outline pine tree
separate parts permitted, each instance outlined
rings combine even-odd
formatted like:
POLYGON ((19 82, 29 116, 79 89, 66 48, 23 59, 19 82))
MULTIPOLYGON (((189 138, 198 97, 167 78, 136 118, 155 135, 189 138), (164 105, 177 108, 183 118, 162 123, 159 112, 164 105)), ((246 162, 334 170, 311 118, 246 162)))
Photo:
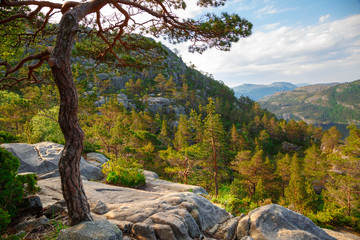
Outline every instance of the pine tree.
POLYGON ((203 122, 201 118, 201 115, 197 113, 193 108, 190 113, 189 120, 190 129, 191 133, 191 139, 192 143, 198 143, 202 141, 204 136, 204 127, 203 122))
POLYGON ((325 182, 328 168, 329 167, 325 157, 324 154, 321 154, 321 151, 314 143, 311 147, 305 150, 304 165, 305 169, 305 173, 308 179, 315 183, 316 183, 322 187, 324 187, 325 182))
POLYGON ((166 119, 163 119, 162 122, 161 126, 161 130, 159 134, 159 138, 165 146, 169 146, 171 140, 170 140, 169 136, 168 125, 166 119))
POLYGON ((290 169, 291 172, 289 184, 285 191, 285 196, 287 201, 298 211, 303 212, 306 210, 311 208, 316 200, 316 196, 313 190, 312 185, 306 179, 303 173, 303 162, 295 153, 292 158, 290 169))
POLYGON ((208 100, 209 102, 207 106, 206 105, 207 116, 204 123, 204 137, 203 142, 205 150, 208 154, 208 160, 212 160, 212 166, 214 179, 215 191, 215 196, 219 195, 218 194, 218 179, 219 165, 221 165, 221 162, 225 148, 225 131, 221 120, 221 116, 215 113, 215 105, 213 100, 210 97, 208 100))
POLYGON ((251 151, 244 151, 238 152, 234 162, 232 162, 232 168, 238 172, 244 183, 247 187, 249 196, 253 196, 256 192, 256 187, 261 178, 264 181, 268 181, 270 178, 270 172, 265 163, 264 154, 262 149, 258 149, 253 155, 251 151))
POLYGON ((288 153, 286 155, 282 157, 277 161, 277 165, 275 174, 280 177, 281 181, 282 188, 282 192, 281 193, 282 197, 285 197, 285 189, 287 185, 290 180, 290 176, 291 172, 290 170, 291 158, 288 153))
POLYGON ((194 172, 194 168, 200 164, 202 159, 204 158, 204 153, 203 155, 202 149, 199 144, 195 144, 187 147, 184 147, 178 151, 174 150, 173 148, 169 148, 165 150, 159 152, 160 157, 170 164, 170 166, 165 168, 165 172, 166 172, 174 176, 180 176, 181 180, 184 184, 188 184, 189 179, 190 175, 194 172))
POLYGON ((336 149, 340 142, 341 136, 341 134, 335 126, 333 126, 324 133, 321 140, 321 151, 327 154, 331 153, 336 149))
POLYGON ((156 86, 155 87, 158 92, 163 93, 166 87, 165 88, 166 81, 165 76, 164 78, 163 74, 160 73, 155 77, 154 81, 156 82, 156 86))
POLYGON ((358 129, 353 125, 347 127, 350 129, 349 136, 345 141, 345 145, 340 148, 339 151, 328 156, 331 162, 336 169, 330 170, 330 178, 326 185, 326 191, 325 195, 329 201, 330 201, 341 207, 346 209, 346 213, 349 217, 355 213, 359 213, 360 205, 360 133, 360 129, 358 129))
POLYGON ((264 182, 263 182, 262 178, 260 178, 256 185, 254 197, 255 200, 262 200, 266 198, 267 198, 267 194, 264 186, 264 182))
POLYGON ((180 117, 178 126, 176 131, 175 134, 173 143, 174 147, 177 151, 181 150, 181 149, 189 146, 190 144, 191 138, 191 134, 187 117, 185 115, 181 115, 180 117))
POLYGON ((238 147, 239 143, 240 135, 235 126, 235 124, 232 125, 231 134, 231 140, 230 142, 232 151, 235 152, 239 151, 238 150, 238 147))

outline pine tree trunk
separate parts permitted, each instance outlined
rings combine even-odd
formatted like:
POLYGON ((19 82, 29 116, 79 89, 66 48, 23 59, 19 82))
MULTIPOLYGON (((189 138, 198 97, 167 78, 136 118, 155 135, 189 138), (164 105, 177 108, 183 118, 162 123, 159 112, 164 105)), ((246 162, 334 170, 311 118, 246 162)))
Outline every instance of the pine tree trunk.
POLYGON ((349 217, 351 213, 350 208, 351 210, 351 191, 352 190, 348 189, 347 200, 347 213, 349 217))
POLYGON ((218 172, 217 159, 216 150, 215 141, 213 137, 212 136, 212 140, 213 156, 214 171, 214 175, 215 191, 215 197, 219 196, 218 195, 218 183, 217 178, 218 172))
POLYGON ((71 225, 75 225, 84 221, 91 221, 90 209, 80 176, 80 170, 79 166, 83 145, 84 134, 81 128, 77 117, 78 109, 78 95, 71 71, 70 57, 75 35, 78 27, 78 19, 68 12, 63 16, 59 26, 59 30, 55 47, 53 54, 49 62, 54 78, 60 94, 60 100, 59 123, 65 138, 66 143, 59 162, 59 166, 63 195, 67 205, 71 225))

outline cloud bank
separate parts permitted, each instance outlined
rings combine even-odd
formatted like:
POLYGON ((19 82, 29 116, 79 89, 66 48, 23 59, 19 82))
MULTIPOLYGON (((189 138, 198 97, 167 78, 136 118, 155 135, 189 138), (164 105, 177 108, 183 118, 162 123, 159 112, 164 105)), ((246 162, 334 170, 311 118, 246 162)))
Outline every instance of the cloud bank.
POLYGON ((330 15, 321 16, 318 24, 309 26, 281 26, 278 22, 263 26, 250 37, 246 39, 242 39, 234 45, 230 52, 220 52, 212 48, 201 55, 187 53, 186 45, 177 45, 168 47, 179 49, 184 61, 194 63, 199 69, 214 75, 216 79, 224 81, 228 86, 235 86, 245 82, 264 83, 276 81, 290 81, 294 83, 305 82, 313 83, 314 81, 323 82, 340 81, 338 82, 351 81, 360 78, 360 14, 334 21, 329 21, 330 15))

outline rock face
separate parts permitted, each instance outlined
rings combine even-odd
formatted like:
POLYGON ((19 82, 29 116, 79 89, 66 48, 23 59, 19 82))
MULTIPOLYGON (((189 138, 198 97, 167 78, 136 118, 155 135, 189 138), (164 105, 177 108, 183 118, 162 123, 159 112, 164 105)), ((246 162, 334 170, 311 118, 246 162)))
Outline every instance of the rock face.
POLYGON ((89 222, 84 222, 70 228, 61 230, 57 239, 60 240, 76 240, 80 239, 85 240, 122 240, 122 233, 116 225, 112 224, 107 221, 93 221, 89 222))
POLYGON ((103 155, 104 154, 93 152, 91 152, 86 154, 86 160, 93 165, 96 166, 100 167, 109 160, 108 158, 103 155))
POLYGON ((160 97, 150 97, 145 100, 148 104, 148 108, 150 112, 161 112, 166 110, 166 106, 167 108, 171 103, 171 102, 168 98, 160 97))
MULTIPOLYGON (((12 153, 15 156, 19 158, 20 162, 20 167, 18 171, 19 173, 30 172, 36 173, 40 178, 46 178, 59 176, 58 167, 58 163, 64 146, 63 145, 50 142, 40 142, 42 143, 32 144, 18 143, 2 144, 1 146, 12 153)), ((103 178, 103 175, 100 168, 90 164, 85 160, 81 157, 80 164, 80 173, 88 179, 91 180, 99 180, 103 178)))
POLYGON ((236 232, 238 240, 249 235, 252 239, 259 240, 285 240, 289 239, 296 240, 335 240, 336 238, 331 237, 323 230, 315 225, 311 220, 304 216, 291 210, 275 204, 270 204, 251 211, 248 215, 244 217, 239 221, 236 232))
MULTIPOLYGON (((97 182, 83 180, 83 183, 89 202, 97 202, 99 198, 107 206, 110 211, 101 216, 108 218, 108 221, 115 224, 123 231, 133 235, 138 239, 193 239, 198 238, 203 234, 208 234, 215 226, 225 230, 223 226, 232 225, 227 222, 234 218, 223 209, 214 205, 206 199, 192 192, 175 192, 169 193, 161 191, 157 192, 132 189, 109 185, 97 182)), ((60 178, 50 178, 37 181, 42 190, 38 193, 45 207, 51 205, 63 198, 60 186, 60 178)), ((224 235, 228 235, 224 230, 224 235)))

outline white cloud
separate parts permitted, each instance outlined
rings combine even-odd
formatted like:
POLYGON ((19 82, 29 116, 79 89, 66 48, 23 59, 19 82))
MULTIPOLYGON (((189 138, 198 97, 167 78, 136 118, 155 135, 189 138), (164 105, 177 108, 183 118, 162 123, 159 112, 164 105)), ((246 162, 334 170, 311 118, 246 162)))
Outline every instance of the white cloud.
POLYGON ((299 25, 294 27, 273 25, 264 26, 261 30, 256 32, 250 37, 245 39, 241 39, 239 43, 235 44, 230 52, 221 52, 211 49, 201 55, 197 54, 187 54, 183 46, 174 46, 180 50, 185 62, 192 62, 200 69, 214 75, 216 79, 222 80, 229 85, 239 85, 234 82, 238 79, 247 79, 255 81, 261 78, 268 79, 268 81, 288 80, 293 79, 303 82, 310 81, 308 78, 313 75, 332 81, 334 77, 352 78, 354 79, 342 79, 342 81, 348 81, 360 78, 360 35, 360 15, 356 15, 343 19, 330 22, 323 22, 316 25, 303 27, 299 25))
POLYGON ((263 8, 258 10, 257 13, 260 14, 275 14, 281 12, 281 11, 273 6, 267 6, 263 8))
POLYGON ((323 23, 331 17, 331 15, 329 14, 322 16, 319 18, 319 23, 323 23))
POLYGON ((259 18, 265 15, 272 15, 286 12, 291 11, 296 9, 292 8, 283 8, 281 9, 277 8, 273 5, 268 5, 258 10, 257 11, 257 17, 259 18))

